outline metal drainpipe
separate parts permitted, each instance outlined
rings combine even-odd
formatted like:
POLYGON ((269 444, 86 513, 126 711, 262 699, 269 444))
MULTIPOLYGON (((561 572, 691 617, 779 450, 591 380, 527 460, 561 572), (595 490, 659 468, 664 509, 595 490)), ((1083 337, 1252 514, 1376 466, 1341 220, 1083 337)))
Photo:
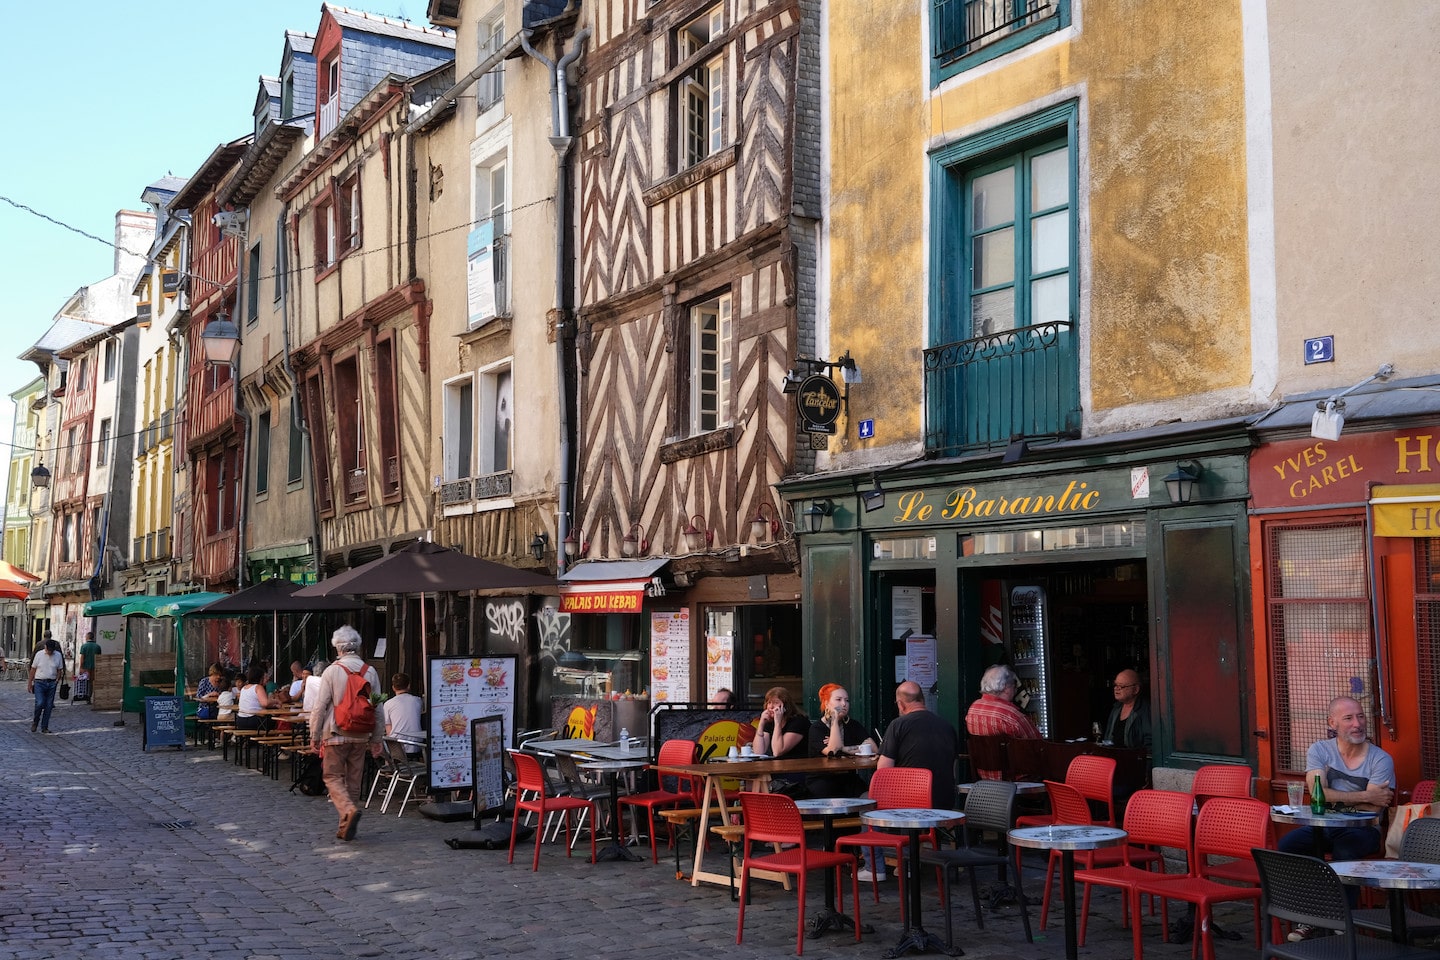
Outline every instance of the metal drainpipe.
POLYGON ((573 142, 570 135, 566 70, 580 56, 584 42, 592 35, 589 27, 583 27, 572 39, 571 49, 557 62, 545 57, 531 45, 528 30, 520 34, 521 45, 528 55, 545 65, 551 76, 552 136, 549 141, 556 152, 556 185, 557 229, 555 241, 555 271, 554 308, 556 316, 556 369, 559 398, 559 434, 557 500, 556 565, 557 575, 565 573, 567 561, 563 546, 569 534, 571 503, 569 459, 571 455, 569 405, 566 371, 566 343, 569 335, 565 318, 565 287, 566 277, 564 253, 568 216, 568 156, 573 142))
MULTIPOLYGON (((240 359, 237 355, 232 373, 234 411, 244 424, 239 468, 234 479, 237 516, 236 530, 237 536, 236 557, 237 561, 236 584, 237 592, 244 589, 246 584, 245 567, 245 533, 247 518, 246 501, 246 488, 253 436, 251 418, 244 408, 241 390, 240 359)), ((238 253, 236 297, 236 328, 238 337, 246 321, 244 314, 244 300, 246 285, 250 278, 246 274, 248 263, 248 209, 244 229, 241 235, 238 253)))

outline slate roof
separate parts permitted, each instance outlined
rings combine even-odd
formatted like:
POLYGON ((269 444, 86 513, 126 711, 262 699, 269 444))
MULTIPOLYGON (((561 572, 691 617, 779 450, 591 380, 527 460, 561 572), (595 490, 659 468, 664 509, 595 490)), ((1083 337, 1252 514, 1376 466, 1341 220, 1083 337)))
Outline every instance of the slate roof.
POLYGON ((396 38, 429 43, 453 50, 455 45, 455 34, 448 29, 424 26, 361 11, 357 11, 327 3, 322 5, 342 28, 396 38))
POLYGON ((297 31, 286 30, 285 34, 286 42, 293 52, 307 54, 313 53, 315 38, 313 34, 297 31))
POLYGON ((278 99, 281 95, 281 84, 279 78, 261 75, 259 78, 260 83, 267 96, 273 99, 278 99))
POLYGON ((523 7, 522 14, 523 27, 527 29, 534 27, 558 16, 564 12, 570 4, 567 0, 526 0, 523 7))
POLYGON ((70 317, 56 317, 47 331, 19 358, 37 361, 47 361, 60 351, 101 331, 109 329, 107 325, 70 317))

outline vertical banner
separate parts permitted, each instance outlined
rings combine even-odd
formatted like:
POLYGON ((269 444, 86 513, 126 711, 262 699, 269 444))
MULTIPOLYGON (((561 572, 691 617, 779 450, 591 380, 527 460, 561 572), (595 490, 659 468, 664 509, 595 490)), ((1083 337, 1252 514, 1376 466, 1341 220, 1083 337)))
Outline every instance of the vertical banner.
POLYGON ((687 610, 653 611, 650 616, 651 624, 650 648, 651 658, 651 678, 650 687, 652 702, 686 702, 690 699, 691 659, 690 618, 687 610))
POLYGON ((707 702, 722 688, 733 690, 735 686, 734 653, 734 639, 730 634, 707 635, 706 642, 706 680, 707 702))
POLYGON ((494 270, 492 266, 494 231, 494 223, 488 219, 469 233, 467 239, 467 284, 469 324, 473 327, 495 316, 494 270))

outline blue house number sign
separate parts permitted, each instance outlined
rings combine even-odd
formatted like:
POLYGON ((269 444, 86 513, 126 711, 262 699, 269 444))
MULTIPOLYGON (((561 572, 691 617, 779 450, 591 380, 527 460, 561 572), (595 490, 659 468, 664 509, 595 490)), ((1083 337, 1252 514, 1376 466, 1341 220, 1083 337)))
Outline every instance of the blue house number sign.
POLYGON ((1334 358, 1334 336, 1325 336, 1321 337, 1305 339, 1305 365, 1316 363, 1331 362, 1334 358))

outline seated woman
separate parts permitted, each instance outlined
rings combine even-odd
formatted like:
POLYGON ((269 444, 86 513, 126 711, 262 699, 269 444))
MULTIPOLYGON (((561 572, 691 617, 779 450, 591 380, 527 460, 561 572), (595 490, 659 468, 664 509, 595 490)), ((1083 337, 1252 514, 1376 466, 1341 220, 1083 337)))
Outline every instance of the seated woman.
MULTIPOLYGON (((830 683, 820 687, 819 698, 822 708, 822 717, 812 724, 809 731, 809 756, 840 756, 868 744, 867 750, 872 753, 878 752, 877 746, 863 725, 849 717, 849 702, 848 691, 838 684, 830 683)), ((835 797, 860 797, 866 789, 866 783, 857 772, 847 771, 842 773, 811 774, 808 778, 807 787, 811 795, 818 798, 835 797)))
POLYGON ((247 671, 245 685, 241 688, 238 699, 238 715, 235 726, 239 729, 260 729, 263 719, 259 714, 259 710, 271 708, 272 702, 264 686, 267 670, 263 663, 255 663, 247 671))
POLYGON ((195 696, 197 703, 196 717, 200 719, 215 719, 218 714, 218 700, 223 690, 227 689, 223 667, 218 661, 210 665, 207 675, 200 680, 197 686, 195 696))
MULTIPOLYGON (((810 721, 800 710, 789 691, 784 687, 777 686, 766 691, 764 709, 758 724, 753 744, 754 752, 777 759, 799 759, 809 755, 806 740, 810 721)), ((792 796, 804 796, 804 774, 792 776, 774 776, 771 781, 771 791, 787 793, 792 796)))

